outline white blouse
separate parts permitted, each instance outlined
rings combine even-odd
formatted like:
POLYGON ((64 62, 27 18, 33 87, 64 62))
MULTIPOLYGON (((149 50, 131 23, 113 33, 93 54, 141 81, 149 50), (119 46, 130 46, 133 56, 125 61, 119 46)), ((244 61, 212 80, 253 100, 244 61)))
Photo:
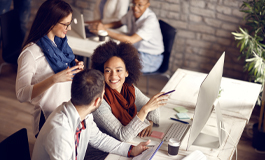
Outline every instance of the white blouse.
MULTIPOLYGON (((113 22, 118 21, 127 13, 129 5, 129 0, 107 0, 104 6, 103 12, 103 16, 102 23, 109 23, 113 22)), ((101 0, 97 0, 96 3, 94 10, 94 20, 100 20, 100 10, 99 8, 101 0)))
POLYGON ((20 102, 29 102, 35 106, 32 114, 34 118, 33 131, 35 135, 39 132, 39 123, 41 110, 42 110, 46 120, 52 111, 64 102, 69 101, 71 96, 71 81, 67 82, 63 82, 55 84, 52 86, 42 94, 32 99, 31 98, 33 87, 36 84, 40 82, 53 75, 54 73, 47 60, 46 59, 44 54, 39 46, 35 43, 31 43, 27 48, 22 51, 18 59, 18 68, 16 82, 16 96, 20 102))

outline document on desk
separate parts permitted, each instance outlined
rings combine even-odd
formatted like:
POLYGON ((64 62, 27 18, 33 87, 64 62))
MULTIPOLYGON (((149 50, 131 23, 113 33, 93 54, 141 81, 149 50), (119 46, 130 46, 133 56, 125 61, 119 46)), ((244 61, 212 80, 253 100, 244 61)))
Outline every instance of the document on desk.
POLYGON ((155 154, 159 149, 163 142, 162 140, 162 142, 158 144, 153 147, 151 147, 143 152, 139 155, 133 158, 132 160, 151 160, 155 154))

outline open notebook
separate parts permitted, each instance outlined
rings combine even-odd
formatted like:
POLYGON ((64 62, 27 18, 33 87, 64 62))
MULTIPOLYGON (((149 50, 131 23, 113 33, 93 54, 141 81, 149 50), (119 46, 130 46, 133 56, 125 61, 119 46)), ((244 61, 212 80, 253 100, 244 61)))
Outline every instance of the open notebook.
POLYGON ((143 152, 139 155, 133 158, 133 160, 151 160, 155 154, 159 149, 163 142, 163 140, 161 143, 156 145, 153 147, 151 147, 143 152))

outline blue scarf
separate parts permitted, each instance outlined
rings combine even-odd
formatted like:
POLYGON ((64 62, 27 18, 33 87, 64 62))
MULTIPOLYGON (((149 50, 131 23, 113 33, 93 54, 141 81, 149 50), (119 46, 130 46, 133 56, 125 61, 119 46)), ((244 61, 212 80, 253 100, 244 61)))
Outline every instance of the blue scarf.
POLYGON ((74 55, 72 50, 68 44, 67 42, 67 38, 65 35, 65 38, 60 38, 56 36, 54 37, 55 45, 46 35, 44 36, 35 43, 42 49, 42 50, 49 64, 53 70, 55 74, 65 69, 69 66, 70 67, 72 67, 76 65, 75 60, 75 55, 74 55))

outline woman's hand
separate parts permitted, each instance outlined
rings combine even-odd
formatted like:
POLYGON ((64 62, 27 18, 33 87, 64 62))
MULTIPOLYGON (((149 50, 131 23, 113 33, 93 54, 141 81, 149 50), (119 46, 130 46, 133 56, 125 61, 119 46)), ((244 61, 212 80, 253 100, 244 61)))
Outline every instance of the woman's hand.
POLYGON ((68 81, 72 81, 73 78, 75 74, 81 71, 79 68, 79 65, 76 65, 76 66, 69 68, 69 67, 66 69, 53 75, 53 79, 54 83, 64 82, 68 81))
POLYGON ((159 107, 166 105, 168 100, 169 95, 168 94, 166 95, 161 95, 165 92, 161 92, 159 93, 154 96, 148 101, 146 105, 144 105, 138 113, 137 115, 140 120, 143 121, 144 121, 146 117, 149 112, 154 110, 158 108, 159 107))
POLYGON ((138 135, 138 136, 142 138, 143 137, 150 136, 151 134, 153 125, 153 121, 149 121, 150 123, 150 125, 141 131, 138 135))
POLYGON ((84 68, 84 66, 83 61, 79 61, 76 59, 75 58, 76 65, 76 67, 77 65, 79 70, 83 70, 84 68))
POLYGON ((140 154, 147 149, 148 149, 147 145, 151 142, 151 140, 147 140, 149 141, 139 143, 137 146, 133 147, 133 148, 131 152, 131 156, 134 156, 132 157, 139 155, 140 154))
POLYGON ((81 70, 77 69, 80 67, 77 65, 76 66, 69 68, 69 67, 66 69, 53 75, 46 79, 41 82, 38 83, 33 86, 33 88, 31 98, 32 99, 38 96, 44 92, 48 89, 53 85, 57 83, 69 81, 72 81, 72 79, 76 73, 80 72, 81 70))
POLYGON ((157 94, 152 97, 143 108, 147 110, 149 112, 154 110, 158 108, 159 107, 166 105, 168 100, 169 95, 163 95, 162 96, 163 92, 161 92, 157 94))

